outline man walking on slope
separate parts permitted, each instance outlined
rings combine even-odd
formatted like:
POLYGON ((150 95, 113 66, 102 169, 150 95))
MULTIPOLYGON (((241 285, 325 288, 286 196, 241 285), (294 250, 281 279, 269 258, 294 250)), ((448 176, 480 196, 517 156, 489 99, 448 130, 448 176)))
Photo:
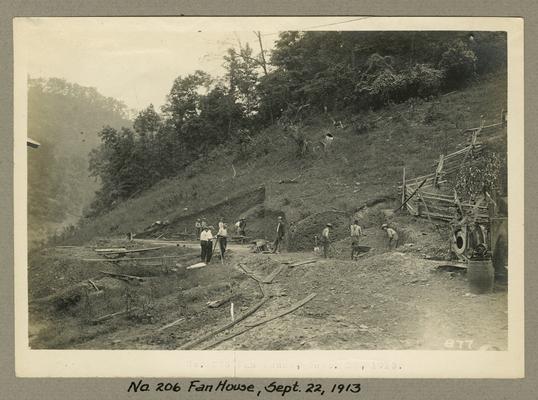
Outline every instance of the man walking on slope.
POLYGON ((284 238, 285 233, 285 229, 282 217, 280 215, 278 218, 278 222, 276 232, 276 238, 273 245, 273 253, 280 253, 279 248, 279 247, 282 242, 284 238))
POLYGON ((362 229, 359 225, 358 220, 355 220, 353 224, 350 226, 351 242, 351 259, 353 260, 355 256, 355 254, 359 254, 360 253, 359 244, 360 236, 364 235, 363 234, 362 229))
POLYGON ((211 259, 212 253, 212 247, 213 243, 212 242, 213 236, 211 231, 209 227, 205 226, 202 231, 200 236, 201 252, 201 261, 204 262, 209 263, 211 259))
POLYGON ((329 222, 323 230, 321 236, 321 243, 323 250, 323 254, 324 258, 327 258, 330 244, 330 231, 332 228, 332 224, 330 223, 329 222))

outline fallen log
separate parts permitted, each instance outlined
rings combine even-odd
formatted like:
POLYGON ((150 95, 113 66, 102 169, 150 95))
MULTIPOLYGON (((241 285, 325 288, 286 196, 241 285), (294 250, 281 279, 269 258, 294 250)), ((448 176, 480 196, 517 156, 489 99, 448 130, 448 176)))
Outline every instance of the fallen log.
POLYGON ((176 258, 180 258, 183 256, 180 255, 176 256, 165 256, 143 257, 129 257, 118 259, 82 259, 82 261, 89 262, 111 262, 113 263, 130 261, 149 260, 167 259, 176 258))
POLYGON ((115 313, 109 314, 103 316, 93 320, 92 322, 94 323, 98 323, 115 317, 118 316, 128 313, 132 311, 135 311, 139 309, 140 308, 136 307, 128 310, 120 311, 115 313))
POLYGON ((318 261, 317 259, 309 259, 311 260, 307 260, 299 262, 292 264, 289 265, 289 268, 292 268, 303 265, 314 263, 318 261))
POLYGON ((93 250, 98 253, 114 253, 125 252, 128 250, 125 248, 105 248, 97 249, 97 248, 93 250))
MULTIPOLYGON (((187 267, 185 268, 188 270, 202 268, 206 266, 206 263, 201 262, 187 267)), ((178 266, 180 265, 175 264, 178 266)))
POLYGON ((217 308, 225 304, 230 301, 237 295, 234 294, 232 294, 222 299, 208 302, 207 304, 209 308, 217 308))
POLYGON ((133 253, 150 251, 157 250, 162 248, 164 247, 152 247, 148 248, 134 249, 128 250, 124 248, 112 249, 95 249, 96 252, 100 254, 107 254, 105 255, 114 254, 126 254, 133 253))
POLYGON ((184 319, 185 321, 185 317, 183 317, 170 323, 161 327, 162 328, 157 329, 157 332, 159 332, 174 326, 178 324, 178 323, 183 321, 184 319))
POLYGON ((235 320, 224 325, 207 334, 204 335, 199 338, 189 342, 180 347, 181 350, 185 350, 190 349, 197 345, 206 341, 212 337, 225 330, 228 329, 238 323, 252 314, 258 310, 268 299, 268 297, 264 297, 261 301, 257 303, 250 309, 235 319, 235 320))
POLYGON ((301 176, 303 174, 300 174, 300 175, 294 178, 290 179, 289 178, 280 180, 278 183, 280 184, 291 183, 291 184, 295 183, 299 183, 298 180, 301 176))
POLYGON ((261 280, 261 282, 268 284, 272 283, 272 282, 276 276, 278 276, 286 267, 287 266, 283 264, 278 267, 271 273, 266 277, 261 280))
POLYGON ((266 293, 263 287, 262 282, 261 280, 254 276, 251 272, 246 270, 241 264, 238 264, 239 267, 245 274, 256 282, 259 288, 262 295, 262 297, 266 297, 266 293))
POLYGON ((202 350, 206 350, 219 344, 242 334, 253 328, 271 321, 286 315, 292 312, 306 304, 316 296, 316 293, 313 293, 308 296, 302 300, 296 303, 287 309, 274 315, 255 322, 249 324, 244 328, 239 331, 226 336, 202 348, 202 350))
POLYGON ((88 281, 94 288, 98 293, 100 290, 94 282, 90 279, 88 281))
POLYGON ((146 280, 142 277, 123 274, 114 273, 105 271, 98 271, 101 273, 111 277, 126 280, 136 280, 140 282, 142 282, 146 280))

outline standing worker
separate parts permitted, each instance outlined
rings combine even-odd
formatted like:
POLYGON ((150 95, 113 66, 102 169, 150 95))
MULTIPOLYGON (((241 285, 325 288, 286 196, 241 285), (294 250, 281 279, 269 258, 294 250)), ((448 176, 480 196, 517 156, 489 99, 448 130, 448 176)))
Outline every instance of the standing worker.
POLYGON ((246 236, 246 219, 244 218, 240 218, 239 225, 239 234, 242 236, 246 236))
POLYGON ((278 222, 276 232, 276 238, 273 245, 273 253, 280 253, 279 248, 280 245, 284 238, 285 233, 285 229, 282 217, 280 215, 278 218, 278 222))
POLYGON ((199 238, 202 230, 202 227, 200 219, 198 218, 195 223, 195 227, 196 237, 199 238))
POLYGON ((212 233, 207 224, 203 229, 200 236, 201 252, 201 258, 202 262, 209 263, 211 259, 212 253, 212 240, 213 238, 212 233))
POLYGON ((224 219, 225 218, 221 217, 220 216, 218 224, 218 228, 219 230, 223 228, 224 224, 224 219))
POLYGON ((332 224, 330 223, 329 222, 323 230, 321 236, 321 243, 323 250, 323 254, 324 258, 327 258, 330 244, 330 231, 332 228, 332 224))
POLYGON ((394 243, 394 248, 398 248, 398 241, 399 239, 398 234, 393 228, 389 228, 387 224, 383 224, 381 228, 387 232, 388 242, 388 248, 390 249, 394 243))
POLYGON ((360 253, 359 242, 360 238, 363 234, 362 229, 359 225, 358 220, 354 220, 354 223, 350 226, 351 244, 351 259, 353 260, 355 256, 355 254, 359 254, 360 253))
MULTIPOLYGON (((227 224, 223 223, 222 222, 222 226, 219 229, 217 235, 217 240, 219 245, 221 257, 222 261, 224 258, 224 254, 226 250, 228 233, 227 232, 227 224)), ((219 224, 220 226, 220 221, 219 224)))

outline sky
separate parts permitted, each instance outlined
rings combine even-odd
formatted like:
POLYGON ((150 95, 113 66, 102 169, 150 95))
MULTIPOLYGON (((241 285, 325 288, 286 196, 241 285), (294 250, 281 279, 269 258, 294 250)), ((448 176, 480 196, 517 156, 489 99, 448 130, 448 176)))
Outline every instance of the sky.
POLYGON ((33 78, 57 77, 80 85, 94 87, 102 94, 122 101, 131 109, 140 110, 152 104, 158 108, 163 104, 175 78, 186 75, 200 69, 216 76, 224 76, 223 58, 228 48, 248 44, 258 53, 259 49, 258 40, 253 31, 261 31, 264 49, 271 51, 280 31, 290 29, 332 29, 358 21, 362 18, 341 17, 283 18, 198 18, 182 17, 166 18, 148 17, 124 18, 21 18, 16 20, 15 28, 16 50, 23 53, 28 75, 33 78))

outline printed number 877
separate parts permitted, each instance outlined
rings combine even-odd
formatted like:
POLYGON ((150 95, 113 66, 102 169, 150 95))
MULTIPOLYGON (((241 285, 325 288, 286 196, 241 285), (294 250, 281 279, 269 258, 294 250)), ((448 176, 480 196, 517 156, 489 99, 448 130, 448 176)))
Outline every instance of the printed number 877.
POLYGON ((444 347, 450 349, 465 349, 472 350, 473 340, 461 340, 447 339, 444 344, 444 347))

